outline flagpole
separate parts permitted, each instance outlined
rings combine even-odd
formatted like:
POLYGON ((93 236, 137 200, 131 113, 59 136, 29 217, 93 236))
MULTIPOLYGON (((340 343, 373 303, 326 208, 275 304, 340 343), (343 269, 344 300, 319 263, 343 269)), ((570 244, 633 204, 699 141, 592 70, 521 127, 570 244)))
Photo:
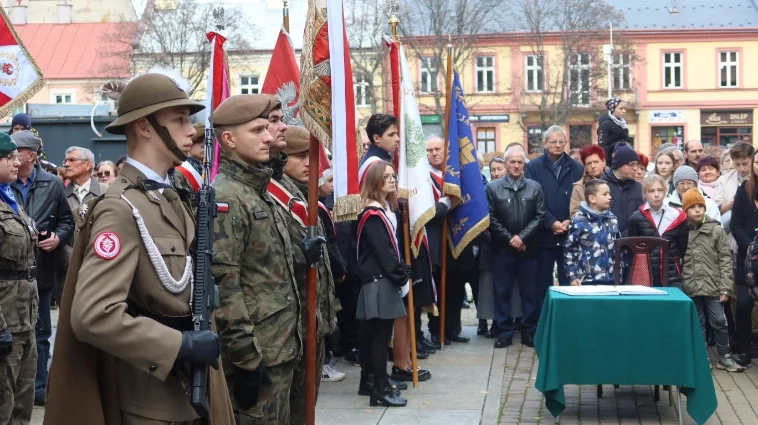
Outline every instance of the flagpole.
MULTIPOLYGON (((307 296, 306 307, 306 348, 305 353, 306 357, 305 372, 305 425, 315 425, 316 385, 316 350, 317 346, 316 329, 317 285, 317 269, 315 265, 308 268, 307 273, 306 292, 307 296)), ((314 171, 309 172, 308 183, 308 214, 307 233, 308 237, 318 236, 318 166, 314 171)), ((309 164, 319 164, 319 140, 311 134, 310 139, 309 164)))
MULTIPOLYGON (((409 280, 408 305, 407 315, 409 326, 411 349, 412 377, 413 387, 418 389, 418 365, 415 328, 415 307, 413 291, 413 276, 409 280)), ((410 266, 412 261, 410 246, 411 241, 410 226, 409 199, 402 204, 403 214, 404 254, 406 264, 410 266)), ((397 72, 401 80, 398 90, 402 90, 402 77, 399 67, 400 43, 398 31, 399 20, 394 14, 389 21, 393 42, 396 46, 398 55, 398 65, 397 69, 392 69, 393 72, 397 72)), ((394 105, 394 115, 399 120, 401 119, 402 107, 402 93, 398 93, 397 100, 394 105)))
POLYGON ((283 5, 283 27, 288 34, 290 30, 288 2, 284 0, 283 5))
MULTIPOLYGON (((441 234, 441 267, 440 322, 439 338, 441 349, 444 349, 445 337, 446 303, 446 287, 447 283, 446 274, 447 269, 448 225, 448 219, 444 218, 441 234)), ((445 135, 443 156, 444 160, 443 167, 446 167, 450 140, 449 129, 452 99, 452 44, 450 35, 447 47, 446 89, 446 100, 444 130, 445 135)), ((445 171, 443 168, 442 177, 442 184, 441 191, 444 196, 444 189, 445 171)))

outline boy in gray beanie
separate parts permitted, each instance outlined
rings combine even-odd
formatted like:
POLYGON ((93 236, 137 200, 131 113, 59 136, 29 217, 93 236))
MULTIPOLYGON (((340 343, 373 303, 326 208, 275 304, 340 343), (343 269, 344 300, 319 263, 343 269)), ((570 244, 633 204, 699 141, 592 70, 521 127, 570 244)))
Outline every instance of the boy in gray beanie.
MULTIPOLYGON (((667 196, 664 205, 666 206, 670 205, 682 209, 682 197, 684 193, 693 188, 697 188, 698 178, 697 172, 690 166, 683 165, 677 168, 674 173, 673 180, 676 190, 667 196)), ((721 214, 717 204, 698 188, 705 198, 706 204, 706 215, 709 219, 721 221, 721 214)))

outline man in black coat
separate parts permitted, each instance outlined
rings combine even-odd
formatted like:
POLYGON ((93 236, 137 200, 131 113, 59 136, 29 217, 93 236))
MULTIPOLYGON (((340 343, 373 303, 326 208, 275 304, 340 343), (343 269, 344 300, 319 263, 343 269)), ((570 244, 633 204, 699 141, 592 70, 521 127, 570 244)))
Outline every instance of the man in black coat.
POLYGON ((41 145, 41 140, 31 132, 27 130, 15 133, 11 136, 17 144, 21 162, 18 173, 18 179, 14 186, 14 193, 18 202, 23 205, 24 210, 35 222, 37 228, 41 232, 38 245, 39 249, 37 261, 37 281, 39 297, 39 313, 36 329, 36 340, 38 355, 35 389, 35 404, 44 406, 47 375, 47 368, 50 352, 49 339, 52 335, 51 318, 50 314, 52 297, 55 289, 55 280, 56 262, 61 261, 62 249, 73 235, 75 227, 75 221, 65 196, 63 182, 57 177, 44 171, 37 163, 37 154, 41 145))
POLYGON ((617 217, 619 231, 624 238, 627 234, 629 217, 644 203, 641 184, 634 179, 634 175, 637 167, 639 167, 639 156, 632 148, 625 144, 619 144, 616 149, 612 162, 612 167, 604 172, 600 179, 608 183, 611 193, 612 198, 610 210, 617 217))
POLYGON ((491 182, 487 187, 486 191, 490 214, 490 232, 492 239, 493 258, 492 267, 495 296, 495 315, 499 331, 495 347, 502 348, 512 344, 513 324, 510 310, 511 304, 510 298, 514 282, 518 282, 522 308, 522 331, 521 343, 532 348, 537 319, 537 281, 539 241, 542 230, 542 222, 545 216, 545 199, 541 186, 536 181, 524 178, 525 155, 522 150, 511 148, 505 152, 506 169, 507 173, 505 177, 491 182))

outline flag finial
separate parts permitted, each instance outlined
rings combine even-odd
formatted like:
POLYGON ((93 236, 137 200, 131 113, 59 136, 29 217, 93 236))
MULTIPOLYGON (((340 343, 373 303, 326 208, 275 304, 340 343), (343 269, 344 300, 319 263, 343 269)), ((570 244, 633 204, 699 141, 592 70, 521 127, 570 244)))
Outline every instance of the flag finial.
POLYGON ((396 15, 392 15, 389 20, 388 23, 391 29, 391 33, 393 41, 399 41, 399 36, 398 29, 400 22, 396 15))

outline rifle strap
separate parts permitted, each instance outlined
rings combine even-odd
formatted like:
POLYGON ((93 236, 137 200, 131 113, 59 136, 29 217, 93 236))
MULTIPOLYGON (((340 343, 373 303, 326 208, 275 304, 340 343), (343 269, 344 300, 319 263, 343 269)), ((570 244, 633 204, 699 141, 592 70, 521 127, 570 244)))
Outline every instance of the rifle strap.
POLYGON ((184 291, 189 284, 191 292, 193 290, 192 267, 192 257, 188 255, 186 258, 185 268, 182 276, 178 281, 173 278, 158 248, 150 235, 138 210, 122 193, 121 198, 130 206, 143 242, 148 253, 149 257, 162 284, 168 291, 174 294, 178 294, 184 291))

